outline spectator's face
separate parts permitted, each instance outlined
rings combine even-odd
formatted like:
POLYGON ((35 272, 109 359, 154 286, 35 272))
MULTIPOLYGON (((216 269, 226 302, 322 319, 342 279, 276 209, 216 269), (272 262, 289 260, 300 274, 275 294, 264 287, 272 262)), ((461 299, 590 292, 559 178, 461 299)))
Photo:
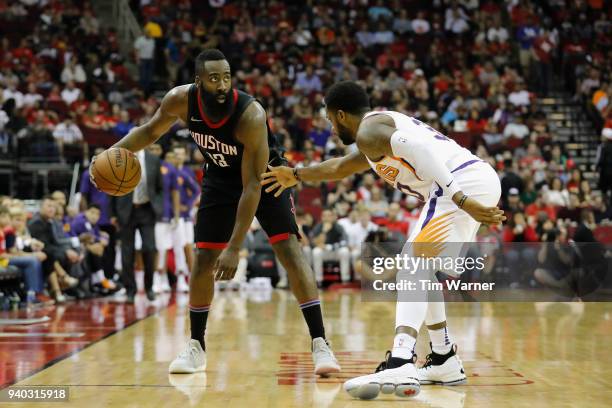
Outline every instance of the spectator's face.
POLYGON ((195 82, 202 92, 205 104, 212 104, 218 108, 225 106, 230 102, 229 93, 232 88, 232 80, 230 66, 226 59, 225 60, 209 61, 205 62, 203 71, 196 75, 195 82))
POLYGON ((578 195, 574 194, 571 194, 570 197, 570 207, 577 207, 580 205, 580 201, 578 195))
POLYGON ((388 209, 387 217, 391 220, 395 220, 398 216, 400 212, 400 208, 399 204, 395 203, 391 203, 388 209))
POLYGON ((559 191, 560 191, 562 187, 561 180, 557 178, 555 178, 552 183, 552 190, 559 191))
POLYGON ((52 197, 55 202, 63 207, 65 206, 67 202, 66 197, 64 193, 60 191, 55 191, 52 195, 52 197))
POLYGON ((175 148, 174 151, 176 164, 180 166, 184 164, 186 160, 186 152, 185 148, 175 148))
POLYGON ((6 210, 1 213, 0 214, 0 228, 3 228, 9 225, 11 221, 10 215, 9 214, 6 210))
POLYGON ((325 223, 334 223, 335 219, 335 217, 334 213, 330 210, 324 210, 322 214, 322 222, 325 223))
POLYGON ((22 213, 18 213, 11 216, 12 227, 16 230, 14 231, 20 232, 24 230, 26 225, 26 219, 25 214, 22 213))
POLYGON ((50 219, 54 218, 57 211, 57 205, 54 200, 49 199, 45 199, 42 203, 40 211, 42 217, 46 219, 50 219))
POLYGON ((85 213, 85 215, 87 219, 90 224, 95 225, 97 224, 100 218, 100 210, 94 207, 88 209, 85 213))
POLYGON ((521 213, 515 213, 514 217, 514 221, 515 225, 525 225, 526 222, 525 219, 524 215, 521 213))
POLYGON ((173 165, 176 165, 176 156, 174 152, 167 152, 165 156, 165 161, 173 165))
POLYGON ((508 198, 508 202, 510 206, 517 206, 519 202, 519 196, 517 195, 509 195, 508 198))
POLYGON ((371 219, 371 217, 370 213, 366 210, 362 211, 361 211, 359 215, 359 219, 362 224, 362 225, 366 226, 370 223, 371 219))

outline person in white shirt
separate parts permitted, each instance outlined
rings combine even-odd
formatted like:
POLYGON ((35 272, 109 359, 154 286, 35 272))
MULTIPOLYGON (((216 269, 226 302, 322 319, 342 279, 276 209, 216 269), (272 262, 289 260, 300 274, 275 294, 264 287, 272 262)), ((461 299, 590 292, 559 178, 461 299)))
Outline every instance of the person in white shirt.
POLYGON ((78 155, 79 159, 82 157, 88 157, 87 143, 83 144, 83 134, 78 126, 71 117, 66 117, 63 121, 56 126, 53 132, 53 136, 57 143, 60 151, 60 155, 65 158, 68 155, 72 157, 78 155))
POLYGON ((71 81, 82 83, 86 82, 87 78, 86 74, 82 66, 78 61, 77 57, 73 55, 62 71, 61 74, 61 78, 60 78, 63 83, 67 83, 71 81))
POLYGON ((412 21, 412 30, 417 34, 421 35, 426 34, 430 31, 431 27, 429 22, 425 19, 425 14, 421 11, 417 13, 417 18, 412 21))
POLYGON ((140 83, 146 93, 149 91, 152 80, 154 68, 154 64, 155 42, 150 33, 146 28, 144 31, 144 35, 138 37, 134 43, 134 47, 139 67, 139 77, 140 83))
POLYGON ((509 37, 508 32, 506 28, 502 26, 501 22, 498 17, 495 22, 495 26, 490 28, 487 32, 487 40, 491 42, 497 41, 501 43, 506 43, 509 37))
POLYGON ((29 83, 28 86, 28 93, 24 95, 23 100, 23 104, 27 107, 35 105, 38 102, 42 101, 43 99, 42 95, 37 92, 36 85, 33 83, 29 83))
POLYGON ((518 89, 510 93, 508 97, 508 100, 512 105, 520 107, 521 106, 529 106, 531 103, 530 99, 530 95, 524 82, 521 82, 518 89))
POLYGON ((69 106, 74 102, 79 99, 81 93, 80 89, 76 87, 74 81, 68 81, 67 85, 61 93, 61 97, 64 102, 69 106))
MULTIPOLYGON (((460 257, 461 246, 446 245, 453 242, 473 242, 481 223, 498 224, 505 220, 502 210, 497 207, 501 194, 500 180, 496 172, 490 165, 433 128, 415 118, 393 111, 370 111, 369 97, 364 89, 351 80, 334 84, 328 89, 325 98, 328 118, 334 131, 347 146, 355 142, 359 150, 344 157, 331 159, 310 167, 297 169, 282 166, 272 167, 262 177, 266 192, 274 191, 276 195, 302 181, 336 180, 371 169, 395 188, 426 202, 416 228, 412 231, 402 253, 407 256, 446 257, 460 257)), ((437 296, 432 299, 428 291, 401 291, 397 293, 395 335, 391 354, 377 373, 348 380, 343 387, 352 396, 367 399, 375 398, 383 386, 402 398, 419 394, 421 382, 429 384, 461 384, 467 381, 462 364, 456 355, 457 347, 452 341, 447 328, 444 302, 437 296), (432 345, 432 353, 426 365, 416 370, 414 351, 419 330, 424 321, 427 325, 432 345)), ((424 266, 411 270, 401 269, 396 276, 397 280, 432 279, 434 271, 424 266)), ((441 268, 445 271, 456 274, 461 272, 441 268)))
POLYGON ((505 140, 512 137, 519 139, 523 139, 530 134, 529 128, 524 124, 522 115, 516 115, 511 122, 508 123, 504 128, 503 135, 505 140))
POLYGON ((337 221, 344 229, 347 236, 348 245, 351 255, 351 262, 355 271, 355 264, 360 258, 362 251, 361 245, 364 243, 369 233, 378 229, 378 226, 372 222, 370 213, 367 209, 362 207, 351 212, 348 219, 344 218, 337 221), (348 221, 341 222, 346 219, 348 221))
POLYGON ((24 94, 17 89, 17 80, 10 80, 6 89, 4 89, 2 97, 4 102, 10 99, 14 99, 16 108, 21 108, 24 104, 24 94))

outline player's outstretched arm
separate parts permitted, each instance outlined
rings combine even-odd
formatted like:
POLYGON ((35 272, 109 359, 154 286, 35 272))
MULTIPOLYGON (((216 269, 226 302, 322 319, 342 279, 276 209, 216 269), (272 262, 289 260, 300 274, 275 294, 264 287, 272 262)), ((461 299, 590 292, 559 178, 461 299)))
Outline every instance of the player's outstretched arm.
POLYGON ((250 227, 256 212, 261 195, 260 175, 265 170, 269 157, 269 150, 267 140, 266 112, 258 102, 252 102, 244 112, 236 129, 236 137, 244 146, 241 165, 241 170, 243 189, 237 208, 235 224, 228 245, 219 256, 213 271, 216 280, 228 280, 234 277, 239 259, 239 254, 244 238, 250 227))
POLYGON ((362 172, 370 168, 369 164, 365 156, 360 152, 355 152, 343 157, 327 160, 319 164, 302 168, 292 168, 284 166, 268 166, 268 172, 262 173, 261 185, 270 185, 264 190, 267 192, 275 191, 275 196, 278 196, 286 189, 296 185, 300 181, 304 181, 313 182, 318 181, 339 180, 356 173, 362 172))
POLYGON ((111 147, 120 147, 131 151, 136 152, 152 144, 160 138, 176 121, 181 116, 181 112, 187 110, 187 92, 184 85, 172 89, 163 98, 160 106, 150 120, 140 126, 133 128, 128 134, 111 147))

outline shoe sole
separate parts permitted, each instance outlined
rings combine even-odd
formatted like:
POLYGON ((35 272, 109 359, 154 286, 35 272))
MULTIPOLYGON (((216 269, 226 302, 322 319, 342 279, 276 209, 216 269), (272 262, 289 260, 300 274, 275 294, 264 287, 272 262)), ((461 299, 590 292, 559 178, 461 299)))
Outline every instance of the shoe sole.
POLYGON ((325 376, 331 374, 338 373, 342 370, 339 366, 327 365, 325 366, 321 366, 315 369, 315 375, 325 376))
POLYGON ((345 390, 352 396, 364 400, 368 400, 375 399, 381 391, 384 394, 394 394, 398 397, 403 398, 409 398, 414 397, 420 393, 420 386, 418 383, 404 384, 400 384, 396 385, 391 383, 386 383, 382 384, 378 383, 369 383, 350 389, 345 390))
POLYGON ((199 372, 204 372, 206 368, 206 365, 204 365, 194 369, 181 367, 173 369, 169 369, 169 374, 193 374, 199 372))
POLYGON ((445 381, 442 381, 420 380, 421 385, 437 385, 450 386, 454 386, 463 385, 467 383, 467 379, 465 376, 464 378, 456 380, 444 382, 445 381))

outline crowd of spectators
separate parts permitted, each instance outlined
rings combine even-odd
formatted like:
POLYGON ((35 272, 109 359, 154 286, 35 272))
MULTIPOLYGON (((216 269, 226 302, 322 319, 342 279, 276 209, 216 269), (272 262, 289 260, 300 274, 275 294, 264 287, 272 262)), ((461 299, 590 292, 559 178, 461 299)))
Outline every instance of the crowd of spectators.
MULTIPOLYGON (((155 92, 193 81, 194 57, 205 47, 221 48, 233 67, 234 85, 256 96, 268 112, 270 127, 286 151, 285 155, 292 166, 306 166, 350 151, 333 135, 324 116, 323 91, 336 80, 357 80, 370 92, 373 109, 392 109, 417 117, 467 146, 498 170, 502 184, 502 204, 510 219, 502 231, 488 231, 501 241, 542 240, 544 223, 569 233, 556 235, 565 240, 589 211, 599 225, 610 217, 610 200, 590 185, 562 143, 558 142, 541 106, 541 99, 563 85, 597 113, 594 119, 599 129, 610 128, 610 17, 601 0, 496 1, 492 0, 345 0, 341 2, 316 0, 300 3, 275 1, 195 1, 133 0, 130 6, 144 27, 127 62, 119 52, 117 33, 98 22, 89 1, 27 0, 0 7, 0 19, 6 23, 0 48, 0 142, 37 140, 37 144, 19 143, 28 148, 19 155, 54 156, 59 160, 88 162, 87 135, 97 131, 108 146, 153 113, 159 102, 155 92), (128 75, 128 61, 138 66, 137 77, 128 75), (11 32, 16 25, 27 28, 11 32)), ((304 186, 297 193, 306 245, 310 249, 318 279, 325 259, 338 258, 342 280, 349 280, 347 269, 354 270, 355 249, 378 229, 406 236, 418 218, 420 203, 413 197, 400 194, 369 173, 338 182, 304 186)), ((185 140, 189 135, 179 123, 160 141, 165 151, 174 140, 185 140)))

